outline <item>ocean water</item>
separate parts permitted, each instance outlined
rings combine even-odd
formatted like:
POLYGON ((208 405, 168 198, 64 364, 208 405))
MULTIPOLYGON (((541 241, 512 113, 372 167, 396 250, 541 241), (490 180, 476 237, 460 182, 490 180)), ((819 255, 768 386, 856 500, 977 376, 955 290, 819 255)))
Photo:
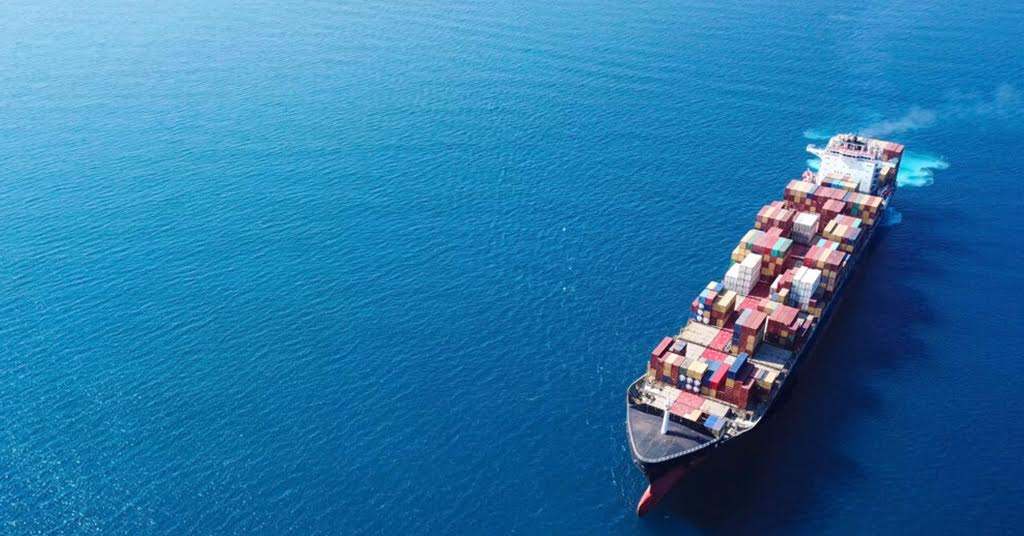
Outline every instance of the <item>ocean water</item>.
POLYGON ((1024 408, 1021 404, 1024 195, 1020 149, 1024 126, 1024 5, 1018 2, 862 2, 462 2, 62 2, 13 0, 0 9, 0 532, 7 534, 486 534, 866 533, 1012 533, 1024 523, 1024 408), (889 222, 836 320, 773 422, 735 454, 707 462, 651 517, 638 521, 632 511, 646 483, 630 462, 624 427, 623 389, 641 373, 651 344, 680 327, 694 293, 725 270, 730 250, 754 217, 806 164, 805 144, 843 129, 867 132, 906 143, 911 152, 889 222))

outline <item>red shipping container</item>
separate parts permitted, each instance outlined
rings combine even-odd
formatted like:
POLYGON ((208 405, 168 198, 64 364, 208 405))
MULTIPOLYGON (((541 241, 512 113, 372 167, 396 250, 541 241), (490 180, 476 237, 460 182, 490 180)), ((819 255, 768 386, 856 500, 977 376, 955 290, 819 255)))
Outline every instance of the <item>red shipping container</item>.
POLYGON ((719 391, 719 398, 722 400, 731 404, 739 406, 739 385, 732 387, 727 386, 720 390, 719 391))
POLYGON ((834 199, 830 199, 822 204, 821 211, 824 221, 829 221, 833 219, 844 211, 846 207, 846 203, 834 199))
POLYGON ((671 360, 671 375, 672 381, 676 384, 678 384, 682 376, 685 375, 685 371, 681 367, 684 357, 676 353, 668 352, 664 359, 668 360, 668 356, 673 356, 671 360))
POLYGON ((770 316, 767 328, 770 331, 776 332, 789 327, 793 324, 797 317, 799 310, 796 308, 784 305, 780 305, 770 316))
POLYGON ((720 366, 711 377, 710 382, 710 389, 716 390, 721 389, 724 385, 724 380, 728 372, 728 367, 724 366, 720 366))
POLYGON ((672 345, 673 341, 673 337, 664 337, 658 344, 651 353, 652 357, 659 357, 672 345))
POLYGON ((656 370, 658 375, 660 376, 662 371, 663 363, 662 357, 673 342, 672 337, 664 337, 654 349, 652 350, 649 365, 656 370))
POLYGON ((792 227, 792 221, 795 211, 784 207, 784 203, 776 201, 764 206, 759 211, 755 220, 755 228, 763 230, 773 227, 777 227, 781 229, 784 235, 788 235, 792 227))
POLYGON ((820 199, 822 204, 830 200, 842 201, 845 197, 847 193, 845 190, 826 186, 819 186, 814 193, 815 198, 820 199))
MULTIPOLYGON (((670 413, 674 414, 681 417, 685 415, 698 408, 694 408, 684 403, 681 399, 677 399, 670 407, 670 413)), ((685 392, 682 394, 686 394, 685 392)))
POLYGON ((860 225, 860 219, 842 214, 838 214, 834 219, 838 224, 854 227, 860 225))
POLYGON ((748 408, 752 389, 755 384, 755 380, 750 377, 749 369, 745 369, 747 372, 744 380, 737 380, 731 388, 726 385, 719 391, 719 397, 720 399, 744 409, 748 408))
POLYGON ((706 361, 712 361, 725 362, 726 354, 711 348, 707 348, 701 355, 701 358, 706 361))
POLYGON ((722 352, 727 351, 731 345, 732 336, 733 334, 731 330, 722 329, 718 331, 718 333, 714 339, 710 342, 710 348, 722 352))
POLYGON ((703 403, 703 398, 693 393, 683 391, 672 404, 671 407, 670 412, 680 416, 682 416, 694 410, 700 410, 703 403))
POLYGON ((748 382, 743 384, 737 389, 736 400, 735 404, 739 407, 745 409, 749 407, 750 394, 754 383, 752 379, 748 382))
POLYGON ((677 399, 677 403, 682 403, 695 409, 700 409, 704 402, 704 398, 694 393, 683 391, 677 399))
POLYGON ((756 333, 764 323, 767 317, 767 315, 761 311, 754 309, 744 318, 737 319, 736 325, 737 329, 741 328, 745 331, 749 331, 752 333, 756 333))
POLYGON ((840 268, 845 264, 848 254, 840 250, 834 250, 829 254, 828 261, 829 266, 840 268))
POLYGON ((761 299, 757 297, 753 296, 746 296, 739 306, 737 310, 749 309, 758 310, 761 299))

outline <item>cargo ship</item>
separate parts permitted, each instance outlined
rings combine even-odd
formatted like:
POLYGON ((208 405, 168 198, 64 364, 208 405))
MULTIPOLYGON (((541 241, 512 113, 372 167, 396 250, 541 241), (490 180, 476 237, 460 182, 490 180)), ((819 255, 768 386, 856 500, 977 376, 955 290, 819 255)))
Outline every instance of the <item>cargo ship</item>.
POLYGON ((807 170, 786 185, 783 198, 763 206, 731 255, 732 264, 721 279, 709 282, 691 304, 688 321, 675 336, 667 336, 655 345, 649 357, 646 373, 629 386, 626 397, 628 438, 633 459, 650 483, 637 505, 637 515, 644 515, 684 478, 689 469, 720 448, 739 440, 763 421, 834 316, 850 277, 864 256, 897 189, 897 177, 904 149, 902 144, 851 134, 838 134, 823 147, 808 145, 807 150, 821 160, 817 171, 807 170))

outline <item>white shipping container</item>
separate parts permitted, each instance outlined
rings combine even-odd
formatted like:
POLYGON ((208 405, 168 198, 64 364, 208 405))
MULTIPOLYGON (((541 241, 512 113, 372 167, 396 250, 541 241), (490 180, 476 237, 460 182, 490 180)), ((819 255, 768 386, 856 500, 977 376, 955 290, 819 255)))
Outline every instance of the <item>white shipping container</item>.
POLYGON ((756 284, 757 278, 756 274, 746 272, 744 267, 740 264, 735 264, 730 267, 725 276, 724 280, 724 284, 727 289, 744 296, 749 294, 751 290, 756 284))
POLYGON ((749 253, 742 262, 731 266, 727 272, 724 283, 727 289, 744 296, 749 294, 758 281, 760 274, 762 260, 759 254, 749 253))
POLYGON ((754 253, 748 253, 741 264, 745 269, 755 272, 759 272, 761 268, 762 259, 761 255, 754 253))
POLYGON ((817 236, 820 219, 820 215, 807 212, 800 212, 793 220, 792 238, 797 242, 806 245, 810 245, 817 236))
POLYGON ((791 291, 794 300, 802 306, 806 307, 820 284, 822 273, 820 270, 804 267, 800 267, 795 274, 791 291))

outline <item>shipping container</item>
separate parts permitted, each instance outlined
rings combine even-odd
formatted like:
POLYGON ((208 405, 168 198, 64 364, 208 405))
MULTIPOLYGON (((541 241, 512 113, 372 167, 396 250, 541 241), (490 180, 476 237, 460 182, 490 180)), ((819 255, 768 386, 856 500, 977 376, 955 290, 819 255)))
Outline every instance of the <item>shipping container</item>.
POLYGON ((795 242, 805 245, 810 245, 816 239, 819 229, 820 215, 810 212, 798 212, 794 218, 792 227, 791 236, 795 242))
POLYGON ((664 354, 667 349, 674 343, 674 339, 670 337, 664 337, 656 346, 651 353, 651 357, 659 357, 664 354))

